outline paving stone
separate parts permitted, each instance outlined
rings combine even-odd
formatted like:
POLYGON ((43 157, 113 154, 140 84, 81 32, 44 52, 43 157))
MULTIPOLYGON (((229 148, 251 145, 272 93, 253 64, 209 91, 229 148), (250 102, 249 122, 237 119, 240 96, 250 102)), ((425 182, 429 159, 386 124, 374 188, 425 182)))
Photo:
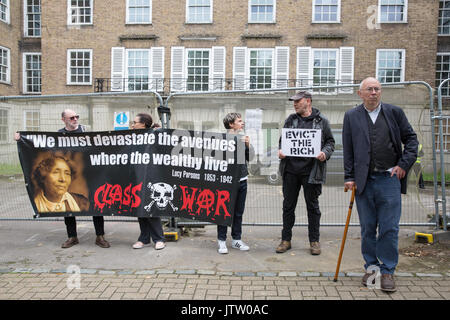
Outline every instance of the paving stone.
POLYGON ((434 278, 443 277, 443 275, 441 274, 436 274, 420 273, 416 273, 416 276, 421 277, 430 277, 434 278))
POLYGON ((283 277, 296 277, 297 275, 297 273, 295 272, 279 272, 278 276, 283 277))
POLYGON ((98 273, 100 275, 112 275, 116 274, 116 272, 111 270, 99 270, 98 273))
POLYGON ((304 277, 320 277, 320 273, 318 272, 301 272, 299 275, 299 276, 304 277))
POLYGON ((156 273, 156 271, 154 270, 139 270, 141 271, 136 271, 135 274, 138 275, 152 275, 156 273))
POLYGON ((196 274, 196 271, 194 270, 177 270, 176 269, 175 274, 190 275, 196 274))

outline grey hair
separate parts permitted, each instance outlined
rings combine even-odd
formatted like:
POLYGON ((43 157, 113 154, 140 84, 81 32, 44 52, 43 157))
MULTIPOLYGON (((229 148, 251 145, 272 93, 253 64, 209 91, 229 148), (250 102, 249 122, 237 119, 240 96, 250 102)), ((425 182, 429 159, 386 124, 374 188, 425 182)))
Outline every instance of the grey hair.
POLYGON ((231 129, 230 124, 234 123, 236 119, 241 118, 242 118, 241 114, 239 113, 229 113, 224 117, 223 122, 226 129, 231 129))

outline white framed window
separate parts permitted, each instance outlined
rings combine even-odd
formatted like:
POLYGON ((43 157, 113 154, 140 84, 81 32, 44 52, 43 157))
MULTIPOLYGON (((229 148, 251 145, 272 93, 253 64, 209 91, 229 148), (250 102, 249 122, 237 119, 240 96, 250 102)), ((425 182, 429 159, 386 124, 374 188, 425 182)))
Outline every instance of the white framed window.
POLYGON ((29 37, 41 37, 41 0, 24 0, 24 36, 29 37))
POLYGON ((249 0, 248 19, 248 23, 276 23, 276 0, 249 0))
POLYGON ((152 24, 152 0, 126 0, 127 5, 126 10, 126 24, 152 24))
POLYGON ((42 80, 41 71, 41 53, 23 53, 23 93, 32 93, 41 94, 41 78, 42 80))
POLYGON ((209 91, 209 85, 210 65, 210 61, 211 49, 187 49, 187 70, 186 74, 187 76, 186 91, 209 91))
POLYGON ((39 131, 40 129, 40 111, 38 110, 24 110, 24 131, 39 131))
POLYGON ((223 90, 225 86, 225 65, 226 51, 225 47, 214 46, 209 48, 195 48, 171 47, 171 74, 170 85, 171 91, 208 91, 223 90))
POLYGON ((111 50, 111 91, 164 91, 164 47, 154 47, 147 49, 128 49, 124 47, 113 47, 111 50))
POLYGON ((213 0, 186 0, 186 23, 212 23, 213 19, 213 0))
MULTIPOLYGON (((450 52, 446 52, 448 53, 437 53, 436 66, 436 70, 435 87, 438 88, 441 83, 445 80, 449 78, 450 78, 450 52)), ((446 97, 450 97, 450 85, 447 81, 447 83, 443 85, 441 92, 442 96, 446 97)))
POLYGON ((378 19, 379 23, 407 23, 408 0, 379 0, 378 7, 378 19))
POLYGON ((9 1, 11 0, 0 0, 0 21, 2 21, 9 24, 10 22, 10 5, 9 1))
POLYGON ((285 88, 289 87, 289 47, 259 48, 233 47, 233 89, 249 89, 280 88, 285 88))
POLYGON ((93 49, 67 49, 67 85, 92 85, 92 57, 93 49))
POLYGON ((250 89, 265 89, 272 88, 272 83, 274 59, 274 49, 249 49, 249 61, 250 89))
POLYGON ((405 67, 405 49, 377 49, 376 57, 376 71, 377 79, 382 83, 391 83, 400 82, 404 81, 405 67))
POLYGON ((126 49, 127 75, 128 91, 148 91, 150 86, 149 87, 150 73, 150 49, 126 49))
POLYGON ((340 21, 341 0, 313 0, 312 17, 312 23, 339 23, 340 21))
POLYGON ((10 55, 10 49, 0 46, 0 83, 10 83, 11 75, 10 64, 11 66, 10 55))
MULTIPOLYGON (((311 86, 344 85, 353 84, 354 76, 354 47, 326 48, 297 47, 297 67, 296 86, 300 87, 311 86)), ((338 91, 341 93, 353 93, 352 87, 342 88, 336 90, 335 88, 315 90, 310 91, 313 93, 317 92, 324 93, 335 93, 338 91)))
POLYGON ((67 10, 68 20, 68 25, 89 25, 93 24, 93 0, 68 0, 67 10))
POLYGON ((9 111, 6 109, 0 109, 0 142, 5 143, 3 142, 8 142, 8 121, 9 111))
MULTIPOLYGON (((339 49, 313 49, 313 86, 332 86, 337 84, 338 69, 339 49)), ((324 93, 328 93, 337 91, 333 88, 331 89, 322 89, 318 91, 324 93)))
POLYGON ((439 7, 439 16, 438 31, 438 35, 450 35, 450 0, 440 0, 439 7))

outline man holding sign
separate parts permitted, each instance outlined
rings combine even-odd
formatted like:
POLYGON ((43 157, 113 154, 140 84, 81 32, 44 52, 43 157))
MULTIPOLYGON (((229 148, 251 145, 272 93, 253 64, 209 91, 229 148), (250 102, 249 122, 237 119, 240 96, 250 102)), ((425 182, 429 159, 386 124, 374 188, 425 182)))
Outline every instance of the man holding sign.
POLYGON ((283 179, 283 218, 282 241, 275 251, 282 254, 291 248, 292 228, 295 222, 295 211, 301 186, 303 187, 308 216, 308 230, 311 255, 319 255, 321 252, 319 239, 320 235, 319 230, 321 213, 319 207, 318 197, 321 193, 322 186, 326 178, 326 162, 331 156, 334 150, 335 141, 332 134, 328 120, 322 115, 318 109, 312 107, 312 95, 306 91, 300 91, 288 99, 294 102, 295 113, 291 114, 285 121, 280 142, 278 155, 281 160, 280 165, 280 173, 283 179))

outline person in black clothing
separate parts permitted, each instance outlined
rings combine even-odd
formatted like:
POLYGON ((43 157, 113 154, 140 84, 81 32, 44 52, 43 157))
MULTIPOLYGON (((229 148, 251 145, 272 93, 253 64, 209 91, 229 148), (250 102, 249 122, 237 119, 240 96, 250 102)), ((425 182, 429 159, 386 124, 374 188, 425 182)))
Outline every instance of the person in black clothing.
POLYGON ((319 129, 322 131, 321 140, 321 151, 316 158, 308 157, 288 157, 283 154, 281 150, 281 138, 278 153, 280 160, 280 173, 283 179, 283 225, 281 242, 276 249, 276 253, 284 253, 291 248, 292 228, 295 222, 295 209, 297 205, 298 198, 301 187, 303 187, 305 200, 308 214, 308 231, 310 246, 310 251, 312 255, 319 255, 321 252, 319 239, 320 235, 319 231, 321 215, 318 198, 321 194, 322 186, 326 178, 326 162, 331 156, 334 150, 335 141, 332 134, 328 120, 322 115, 318 109, 312 107, 312 97, 310 93, 306 91, 300 91, 288 99, 294 102, 295 113, 291 114, 285 121, 284 128, 311 129, 319 129))
MULTIPOLYGON (((235 207, 233 214, 233 219, 231 228, 232 244, 232 248, 242 251, 248 251, 250 247, 241 240, 242 230, 242 221, 244 211, 247 192, 247 186, 248 174, 247 163, 253 157, 254 153, 253 147, 251 145, 248 136, 241 136, 245 144, 245 160, 243 164, 240 164, 240 178, 239 189, 235 207)), ((224 127, 226 128, 228 133, 237 134, 241 134, 245 124, 240 113, 229 113, 223 118, 224 127)), ((227 254, 228 250, 226 245, 227 231, 227 225, 217 225, 218 243, 218 252, 221 254, 227 254)))
MULTIPOLYGON (((57 131, 59 132, 63 132, 68 134, 73 133, 85 132, 85 127, 79 123, 79 116, 74 110, 67 109, 62 112, 62 121, 65 123, 65 127, 57 131)), ((76 221, 75 217, 65 217, 64 219, 68 235, 68 239, 62 244, 61 248, 69 248, 79 243, 77 236, 76 221)), ((103 216, 93 216, 94 227, 96 234, 96 239, 95 244, 103 248, 109 248, 110 246, 109 242, 105 240, 104 235, 104 220, 103 216)))
MULTIPOLYGON (((165 240, 164 233, 160 217, 138 217, 138 220, 140 228, 140 234, 137 242, 132 245, 133 249, 140 249, 151 244, 151 239, 155 244, 155 249, 160 250, 165 248, 165 240)), ((131 129, 142 129, 157 128, 160 126, 156 123, 153 123, 153 120, 150 114, 144 113, 138 113, 131 125, 131 129)))

